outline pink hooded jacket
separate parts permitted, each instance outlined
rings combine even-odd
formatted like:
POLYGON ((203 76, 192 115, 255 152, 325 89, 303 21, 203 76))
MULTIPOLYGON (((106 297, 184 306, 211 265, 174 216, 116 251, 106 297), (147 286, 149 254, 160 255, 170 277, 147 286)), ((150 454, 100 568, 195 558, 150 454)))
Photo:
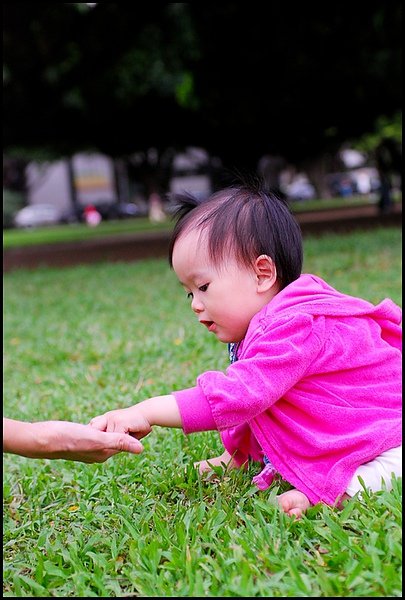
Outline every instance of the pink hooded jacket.
POLYGON ((251 321, 245 338, 238 347, 238 361, 229 366, 226 372, 208 371, 199 376, 195 387, 173 393, 178 404, 185 433, 212 430, 220 431, 223 444, 240 465, 249 458, 262 462, 264 453, 284 479, 307 495, 312 503, 322 502, 333 504, 345 490, 356 469, 385 451, 402 443, 401 415, 402 353, 401 309, 388 299, 375 306, 364 300, 338 292, 315 275, 303 275, 276 295, 251 321))

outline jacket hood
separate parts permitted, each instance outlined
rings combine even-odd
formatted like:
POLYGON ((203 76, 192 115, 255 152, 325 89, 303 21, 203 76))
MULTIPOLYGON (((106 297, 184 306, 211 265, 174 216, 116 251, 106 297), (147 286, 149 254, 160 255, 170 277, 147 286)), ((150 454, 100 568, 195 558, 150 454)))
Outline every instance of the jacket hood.
POLYGON ((347 316, 363 316, 368 315, 376 319, 386 319, 398 325, 402 322, 402 311, 391 299, 385 299, 376 306, 369 302, 360 298, 344 294, 336 290, 319 277, 309 274, 304 274, 287 286, 274 297, 269 304, 265 306, 259 314, 261 318, 273 315, 281 316, 282 313, 291 314, 298 312, 305 312, 312 315, 320 315, 336 317, 347 316))

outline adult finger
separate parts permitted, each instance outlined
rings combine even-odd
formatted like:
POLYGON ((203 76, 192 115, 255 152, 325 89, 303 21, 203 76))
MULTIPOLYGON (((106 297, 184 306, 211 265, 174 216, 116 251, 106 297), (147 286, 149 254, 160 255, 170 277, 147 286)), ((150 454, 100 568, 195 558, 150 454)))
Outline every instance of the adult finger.
POLYGON ((121 452, 123 451, 132 453, 137 454, 141 453, 144 449, 142 444, 135 438, 127 434, 111 433, 106 433, 109 439, 109 443, 107 447, 121 452))

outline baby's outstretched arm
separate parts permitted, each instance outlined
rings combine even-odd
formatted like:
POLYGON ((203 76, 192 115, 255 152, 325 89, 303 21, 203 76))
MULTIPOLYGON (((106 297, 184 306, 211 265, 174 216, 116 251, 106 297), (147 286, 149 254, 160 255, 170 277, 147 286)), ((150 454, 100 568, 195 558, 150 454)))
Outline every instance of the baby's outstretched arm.
POLYGON ((143 438, 151 432, 152 426, 156 425, 161 426, 182 428, 182 422, 175 397, 172 395, 165 395, 150 398, 135 405, 127 408, 110 411, 102 415, 93 418, 90 422, 91 426, 102 431, 115 432, 123 432, 128 433, 139 439, 143 438))

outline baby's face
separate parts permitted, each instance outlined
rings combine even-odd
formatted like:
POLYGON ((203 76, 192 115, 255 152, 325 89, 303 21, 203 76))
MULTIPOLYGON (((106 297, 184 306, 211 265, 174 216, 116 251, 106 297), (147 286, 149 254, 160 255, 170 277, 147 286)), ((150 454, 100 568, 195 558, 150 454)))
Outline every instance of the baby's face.
POLYGON ((174 246, 172 258, 173 269, 191 301, 191 307, 201 323, 221 341, 225 343, 241 341, 245 336, 247 329, 252 318, 267 302, 258 291, 257 278, 254 268, 239 264, 232 260, 227 260, 225 265, 214 266, 209 258, 205 236, 198 231, 192 230, 185 233, 178 238, 174 246))

